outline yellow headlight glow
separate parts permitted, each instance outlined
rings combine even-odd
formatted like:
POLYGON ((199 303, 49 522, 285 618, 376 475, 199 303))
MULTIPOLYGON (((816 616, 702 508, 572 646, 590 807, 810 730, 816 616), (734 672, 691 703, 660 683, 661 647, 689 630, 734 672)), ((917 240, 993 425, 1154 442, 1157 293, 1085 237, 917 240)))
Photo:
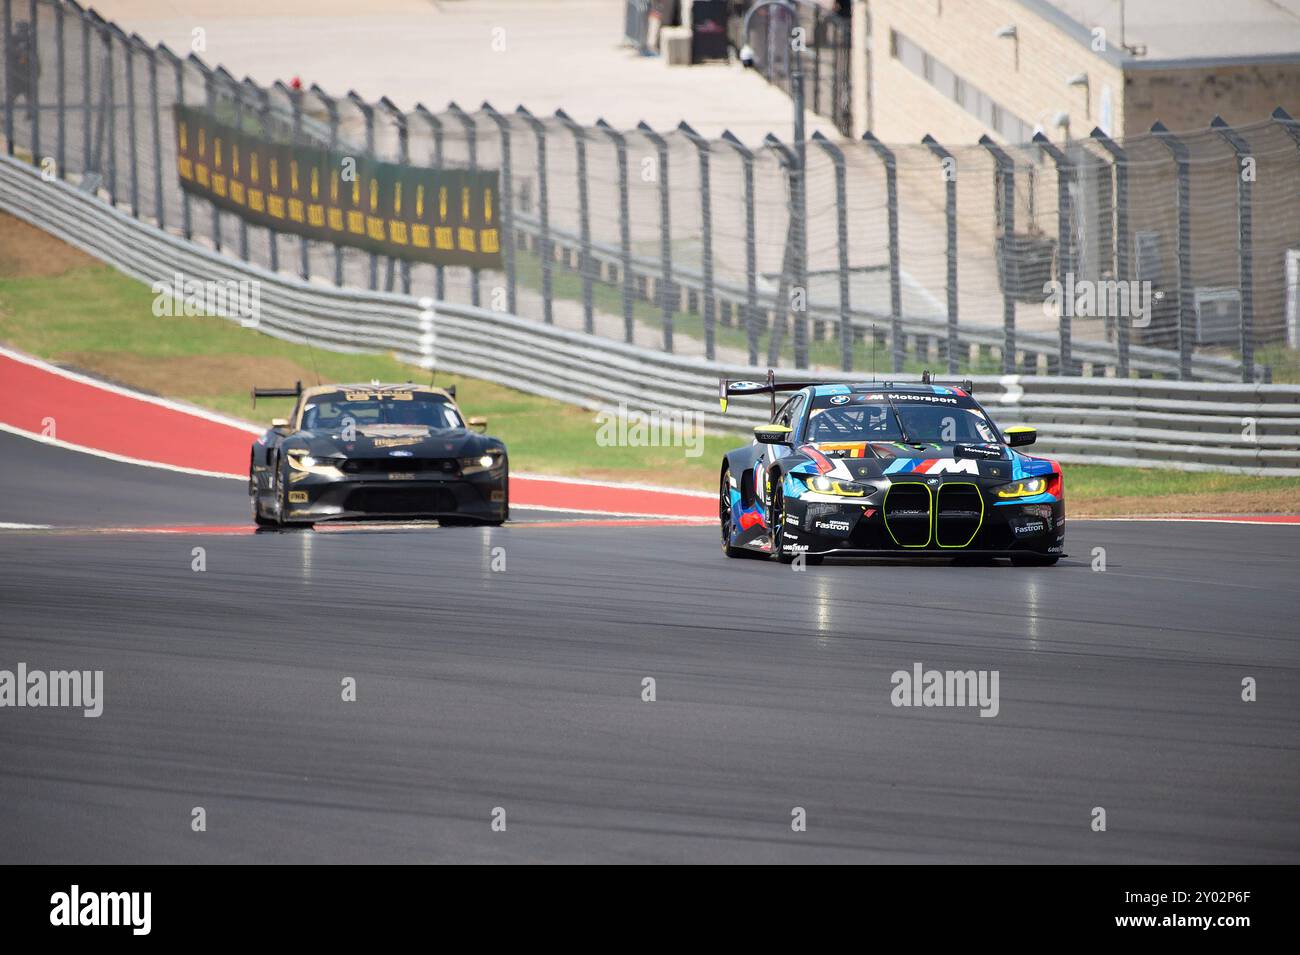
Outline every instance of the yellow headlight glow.
POLYGON ((1033 496, 1043 493, 1046 489, 1046 481, 1041 478, 1033 478, 1012 483, 998 489, 996 493, 999 498, 1013 498, 1033 496))

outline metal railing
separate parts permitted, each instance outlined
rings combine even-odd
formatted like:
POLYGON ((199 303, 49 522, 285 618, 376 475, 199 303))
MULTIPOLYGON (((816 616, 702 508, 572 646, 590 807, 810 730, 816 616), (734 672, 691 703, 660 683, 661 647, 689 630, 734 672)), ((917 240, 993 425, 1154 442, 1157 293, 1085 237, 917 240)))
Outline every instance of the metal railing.
MULTIPOLYGON (((591 408, 631 407, 700 413, 710 429, 737 429, 764 421, 767 404, 757 399, 738 399, 724 418, 716 402, 717 378, 752 375, 750 366, 675 355, 528 320, 495 310, 400 293, 335 286, 234 259, 136 218, 56 178, 47 181, 30 164, 0 156, 0 207, 143 281, 169 283, 176 272, 195 282, 259 281, 259 332, 336 351, 391 353, 414 366, 476 377, 542 396, 591 408)), ((1300 386, 1227 384, 1007 375, 977 377, 976 392, 1001 425, 1031 423, 1040 429, 1039 448, 1066 461, 1300 476, 1300 386)), ((866 375, 829 371, 827 380, 851 381, 866 375)))
POLYGON ((872 140, 809 143, 803 188, 806 222, 793 215, 791 149, 771 135, 761 145, 700 137, 687 127, 666 131, 578 125, 567 117, 451 105, 440 112, 277 83, 266 88, 125 32, 68 0, 2 0, 6 29, 0 45, 4 150, 130 215, 249 264, 343 287, 399 292, 480 306, 611 340, 731 364, 865 371, 979 373, 1267 381, 1256 354, 1300 331, 1300 290, 1287 285, 1286 256, 1300 247, 1300 127, 1280 110, 1271 121, 1176 135, 1163 130, 1121 141, 1095 135, 1068 143, 888 145, 872 140), (418 165, 499 170, 504 193, 501 268, 479 270, 401 261, 257 226, 180 190, 172 106, 202 104, 264 136, 418 165), (1131 283, 1152 293, 1145 315, 1081 315, 1048 297, 1051 282, 1103 290, 1131 283))

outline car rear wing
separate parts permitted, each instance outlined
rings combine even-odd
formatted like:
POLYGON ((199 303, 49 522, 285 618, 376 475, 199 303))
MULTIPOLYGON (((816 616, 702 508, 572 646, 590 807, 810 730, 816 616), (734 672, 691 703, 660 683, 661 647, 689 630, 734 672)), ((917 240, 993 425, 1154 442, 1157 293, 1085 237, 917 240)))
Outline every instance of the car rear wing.
POLYGON ((258 398, 274 398, 287 397, 298 398, 302 393, 303 389, 301 381, 297 381, 294 388, 260 388, 255 386, 252 390, 252 397, 253 405, 255 408, 258 398))
POLYGON ((949 380, 945 381, 934 378, 929 370, 925 370, 922 374, 921 384, 946 386, 960 388, 970 395, 974 395, 974 384, 971 379, 955 380, 949 380))
POLYGON ((771 412, 774 417, 776 409, 776 396, 778 392, 796 391, 825 382, 812 380, 781 382, 775 380, 774 371, 769 368, 765 382, 758 382, 750 380, 731 380, 721 377, 719 385, 719 400, 723 414, 727 411, 729 398, 735 396, 767 394, 771 395, 771 412))

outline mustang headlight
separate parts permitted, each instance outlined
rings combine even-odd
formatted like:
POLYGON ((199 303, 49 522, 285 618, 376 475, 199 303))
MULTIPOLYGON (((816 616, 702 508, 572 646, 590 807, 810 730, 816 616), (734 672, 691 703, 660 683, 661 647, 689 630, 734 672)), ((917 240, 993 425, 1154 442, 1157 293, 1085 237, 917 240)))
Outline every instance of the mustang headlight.
POLYGON ((1043 478, 1030 478, 998 487, 996 491, 997 497, 1005 499, 1035 496, 1044 493, 1047 489, 1047 481, 1043 478))
POLYGON ((480 455, 461 458, 459 462, 462 473, 472 473, 479 472, 500 466, 503 459, 503 452, 498 449, 492 449, 480 455))
POLYGON ((338 466, 345 459, 334 457, 320 457, 309 454, 305 451, 295 449, 287 452, 286 456, 290 467, 300 471, 319 475, 338 476, 338 466))
POLYGON ((800 475, 810 490, 820 493, 846 497, 863 497, 875 490, 873 486, 859 484, 852 482, 843 482, 829 478, 824 475, 800 475))

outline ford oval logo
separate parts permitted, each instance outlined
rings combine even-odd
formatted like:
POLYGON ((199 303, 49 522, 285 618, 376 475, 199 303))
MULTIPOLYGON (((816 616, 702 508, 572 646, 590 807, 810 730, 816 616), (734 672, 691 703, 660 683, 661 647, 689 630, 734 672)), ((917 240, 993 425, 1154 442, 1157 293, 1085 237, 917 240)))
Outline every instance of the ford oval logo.
POLYGON ((397 457, 413 457, 413 452, 406 450, 395 450, 389 452, 390 456, 397 457))

